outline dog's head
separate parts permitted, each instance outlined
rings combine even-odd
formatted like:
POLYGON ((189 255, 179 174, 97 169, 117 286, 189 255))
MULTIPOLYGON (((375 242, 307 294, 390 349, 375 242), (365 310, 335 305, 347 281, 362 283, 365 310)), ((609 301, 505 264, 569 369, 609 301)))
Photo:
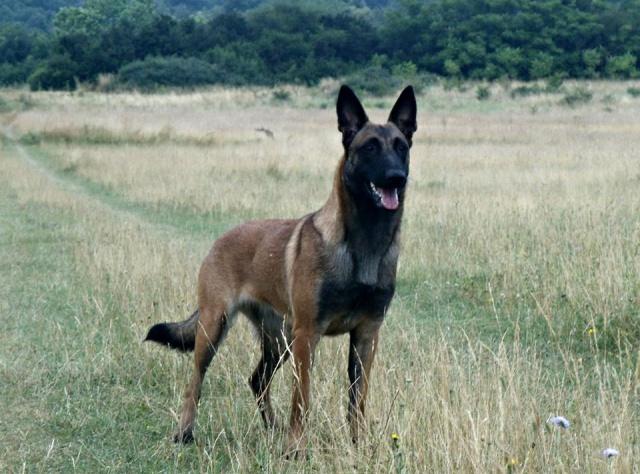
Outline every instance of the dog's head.
POLYGON ((409 151, 412 144, 412 136, 417 128, 416 116, 417 108, 413 89, 410 85, 401 93, 390 113, 387 124, 371 124, 360 102, 352 90, 346 86, 341 87, 337 102, 338 129, 342 132, 345 152, 344 180, 347 191, 360 201, 367 198, 372 207, 388 211, 396 211, 402 204, 409 171, 409 151))

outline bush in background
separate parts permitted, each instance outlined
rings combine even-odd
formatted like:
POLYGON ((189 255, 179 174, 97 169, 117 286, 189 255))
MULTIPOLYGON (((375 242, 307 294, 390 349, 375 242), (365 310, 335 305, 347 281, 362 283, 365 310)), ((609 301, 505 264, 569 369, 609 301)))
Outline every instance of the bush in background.
POLYGON ((109 86, 114 88, 137 89, 145 91, 166 87, 180 87, 191 88, 199 86, 209 85, 221 82, 221 78, 215 66, 205 61, 193 58, 167 57, 150 57, 142 61, 135 61, 124 66, 120 69, 117 79, 109 86))
POLYGON ((28 79, 28 83, 31 90, 76 90, 77 64, 70 59, 67 55, 57 55, 52 57, 43 65, 35 70, 28 79))

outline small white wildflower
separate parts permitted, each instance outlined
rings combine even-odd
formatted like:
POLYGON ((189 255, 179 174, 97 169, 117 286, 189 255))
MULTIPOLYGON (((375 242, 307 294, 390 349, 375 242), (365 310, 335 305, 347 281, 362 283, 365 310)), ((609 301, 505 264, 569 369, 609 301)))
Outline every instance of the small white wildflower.
POLYGON ((619 451, 613 448, 608 448, 602 451, 602 455, 606 458, 610 458, 616 456, 620 454, 619 451))
POLYGON ((548 421, 554 424, 554 425, 562 428, 565 429, 569 428, 570 424, 570 422, 565 418, 561 416, 552 416, 546 421, 548 421))

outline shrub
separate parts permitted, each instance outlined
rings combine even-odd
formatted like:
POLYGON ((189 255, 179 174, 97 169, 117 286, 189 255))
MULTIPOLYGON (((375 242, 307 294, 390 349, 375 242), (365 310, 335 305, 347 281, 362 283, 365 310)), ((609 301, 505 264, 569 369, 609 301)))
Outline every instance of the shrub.
MULTIPOLYGON (((345 77, 343 81, 355 89, 378 97, 382 97, 395 94, 407 85, 413 85, 414 89, 417 94, 421 93, 426 87, 436 82, 437 76, 426 73, 414 73, 408 76, 391 73, 386 67, 379 65, 374 65, 362 69, 357 72, 345 77)), ((394 71, 399 71, 394 68, 394 71)))
POLYGON ((543 51, 539 51, 533 58, 529 70, 529 74, 530 78, 535 80, 544 78, 549 77, 552 73, 554 69, 554 57, 550 54, 543 51))
POLYGON ((71 59, 64 55, 60 55, 53 57, 42 66, 34 71, 28 78, 28 83, 31 90, 75 90, 76 86, 76 64, 71 59))
POLYGON ((0 96, 0 114, 11 112, 13 109, 13 107, 10 102, 4 99, 4 98, 0 96))
POLYGON ((380 97, 394 93, 402 87, 403 83, 402 78, 393 76, 386 68, 376 65, 365 68, 358 72, 346 77, 345 82, 349 84, 354 89, 366 93, 380 97))
POLYGON ((291 98, 291 93, 288 91, 283 89, 279 89, 274 91, 273 90, 272 96, 274 101, 277 102, 286 102, 290 100, 291 98))
POLYGON ((177 87, 192 88, 198 86, 213 84, 221 82, 217 68, 205 61, 193 58, 167 57, 149 57, 142 61, 136 61, 123 66, 118 73, 118 78, 114 83, 114 87, 134 88, 142 90, 152 90, 162 87, 177 87))
POLYGON ((572 107, 576 105, 590 102, 593 96, 593 93, 583 86, 578 86, 571 90, 567 91, 561 101, 562 104, 572 107))
POLYGON ((613 78, 632 78, 637 77, 638 73, 636 66, 637 59, 635 55, 629 52, 622 55, 609 57, 605 69, 607 76, 613 78))
POLYGON ((536 83, 530 86, 520 86, 515 88, 511 90, 510 94, 512 98, 533 96, 534 95, 538 95, 544 92, 544 89, 538 84, 536 83))
POLYGON ((549 77, 546 81, 545 92, 549 93, 553 93, 561 91, 564 81, 564 74, 557 74, 549 77))
POLYGON ((262 84, 269 84, 272 82, 268 77, 268 68, 265 67, 264 63, 253 46, 247 42, 236 42, 224 47, 218 46, 206 52, 204 56, 206 60, 216 68, 220 81, 225 84, 236 86, 242 86, 249 83, 262 84))
POLYGON ((585 50, 582 54, 582 60, 584 64, 585 70, 585 76, 591 78, 597 77, 598 73, 598 69, 603 61, 604 54, 601 47, 585 50))
POLYGON ((635 98, 640 97, 640 88, 638 87, 631 87, 627 88, 627 93, 631 96, 635 98))
POLYGON ((8 86, 20 84, 24 84, 30 75, 34 72, 30 61, 26 61, 18 64, 11 64, 7 62, 0 62, 0 85, 4 86, 8 86))
POLYGON ((485 86, 479 86, 476 90, 476 98, 480 101, 488 100, 491 96, 491 92, 489 88, 485 86))

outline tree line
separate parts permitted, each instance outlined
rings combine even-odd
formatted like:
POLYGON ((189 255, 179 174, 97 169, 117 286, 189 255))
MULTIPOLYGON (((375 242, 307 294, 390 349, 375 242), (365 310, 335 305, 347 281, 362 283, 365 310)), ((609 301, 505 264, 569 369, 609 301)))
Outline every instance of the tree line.
POLYGON ((29 84, 32 89, 74 89, 79 82, 95 84, 103 74, 113 75, 113 87, 153 88, 158 86, 241 85, 271 85, 283 83, 316 84, 321 78, 350 76, 370 85, 375 92, 376 80, 383 85, 394 78, 441 76, 456 79, 493 80, 503 79, 532 80, 554 78, 634 78, 640 76, 640 3, 636 0, 399 0, 394 8, 386 8, 384 16, 374 16, 370 10, 354 8, 327 11, 302 3, 274 3, 248 11, 227 11, 208 17, 193 15, 181 18, 159 11, 155 0, 88 0, 81 6, 63 7, 56 12, 51 32, 37 31, 18 24, 0 25, 0 85, 29 84))

